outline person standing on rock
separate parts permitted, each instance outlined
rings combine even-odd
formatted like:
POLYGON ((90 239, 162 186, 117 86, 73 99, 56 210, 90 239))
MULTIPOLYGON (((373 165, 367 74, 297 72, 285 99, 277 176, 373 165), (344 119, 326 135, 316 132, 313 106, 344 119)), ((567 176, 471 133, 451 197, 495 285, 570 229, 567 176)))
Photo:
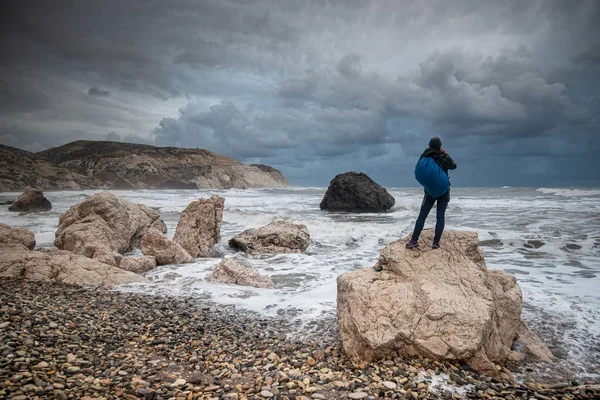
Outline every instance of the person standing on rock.
POLYGON ((448 177, 448 170, 453 170, 457 168, 456 164, 442 147, 442 143, 438 136, 430 139, 428 148, 423 152, 415 169, 415 175, 417 179, 424 187, 425 193, 411 239, 406 244, 406 248, 414 248, 419 246, 418 242, 420 234, 423 229, 426 219, 434 204, 437 202, 437 206, 435 234, 432 248, 436 249, 440 248, 440 241, 445 225, 445 213, 450 197, 450 185, 448 177))

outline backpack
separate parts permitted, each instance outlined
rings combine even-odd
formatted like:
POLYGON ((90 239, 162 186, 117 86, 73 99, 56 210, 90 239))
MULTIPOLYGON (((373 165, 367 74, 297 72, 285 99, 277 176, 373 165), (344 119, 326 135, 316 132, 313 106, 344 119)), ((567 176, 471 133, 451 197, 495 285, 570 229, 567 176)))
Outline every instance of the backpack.
POLYGON ((449 179, 447 174, 437 163, 432 157, 425 157, 420 159, 416 165, 414 171, 416 180, 422 185, 427 193, 434 198, 438 198, 444 194, 449 190, 449 179))

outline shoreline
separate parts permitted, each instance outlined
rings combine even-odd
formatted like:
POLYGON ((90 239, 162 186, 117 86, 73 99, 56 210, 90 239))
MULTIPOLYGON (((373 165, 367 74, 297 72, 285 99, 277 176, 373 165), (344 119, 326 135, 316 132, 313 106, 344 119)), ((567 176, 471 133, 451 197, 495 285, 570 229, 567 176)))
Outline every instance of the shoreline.
MULTIPOLYGON (((460 366, 423 359, 392 359, 371 363, 363 370, 354 368, 344 354, 338 338, 321 335, 321 342, 290 340, 297 330, 284 318, 267 318, 236 310, 230 306, 219 306, 203 299, 147 295, 73 286, 11 280, 2 282, 0 290, 0 396, 21 400, 33 398, 78 399, 88 398, 165 399, 193 399, 216 398, 232 399, 273 398, 287 399, 400 398, 536 398, 590 399, 600 395, 600 386, 568 381, 541 383, 530 378, 521 383, 482 376, 460 366)), ((532 369, 522 362, 517 368, 532 369)))

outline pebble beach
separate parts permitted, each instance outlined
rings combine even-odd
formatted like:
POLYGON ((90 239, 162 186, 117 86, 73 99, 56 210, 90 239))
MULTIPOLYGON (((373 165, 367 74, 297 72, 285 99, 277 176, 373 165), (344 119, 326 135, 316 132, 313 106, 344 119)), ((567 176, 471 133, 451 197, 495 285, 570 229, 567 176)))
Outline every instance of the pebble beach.
POLYGON ((3 282, 0 289, 0 398, 7 399, 267 399, 426 399, 494 398, 515 399, 595 399, 600 397, 600 385, 564 379, 536 380, 525 373, 533 370, 522 365, 498 366, 502 378, 492 378, 479 375, 460 364, 440 363, 426 359, 405 359, 392 356, 359 370, 348 361, 335 334, 335 320, 321 327, 313 327, 314 339, 294 335, 294 328, 283 318, 267 318, 193 297, 150 296, 140 293, 123 293, 103 289, 12 280, 3 282))

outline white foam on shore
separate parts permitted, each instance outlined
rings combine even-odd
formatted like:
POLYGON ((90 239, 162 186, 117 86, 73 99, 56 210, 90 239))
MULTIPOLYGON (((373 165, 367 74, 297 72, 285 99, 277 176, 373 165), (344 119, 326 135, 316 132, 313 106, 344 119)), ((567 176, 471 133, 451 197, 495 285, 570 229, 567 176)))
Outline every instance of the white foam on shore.
POLYGON ((442 397, 447 389, 453 393, 459 394, 462 398, 466 398, 466 393, 474 389, 473 385, 469 384, 461 386, 457 386, 450 384, 451 381, 448 375, 449 374, 441 373, 432 376, 430 385, 429 386, 431 392, 442 397))
POLYGON ((582 189, 560 188, 540 188, 536 191, 546 194, 552 194, 560 196, 572 197, 593 196, 600 196, 600 190, 590 189, 582 189))

